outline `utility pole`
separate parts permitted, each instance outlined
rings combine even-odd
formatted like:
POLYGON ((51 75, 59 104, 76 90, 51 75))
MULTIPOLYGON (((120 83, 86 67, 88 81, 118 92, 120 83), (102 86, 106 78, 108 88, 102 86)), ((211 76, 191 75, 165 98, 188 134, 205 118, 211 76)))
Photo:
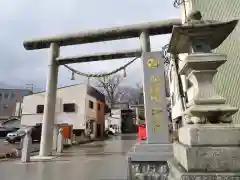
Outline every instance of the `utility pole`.
POLYGON ((32 91, 33 93, 34 88, 34 84, 26 84, 27 88, 28 89, 32 91))

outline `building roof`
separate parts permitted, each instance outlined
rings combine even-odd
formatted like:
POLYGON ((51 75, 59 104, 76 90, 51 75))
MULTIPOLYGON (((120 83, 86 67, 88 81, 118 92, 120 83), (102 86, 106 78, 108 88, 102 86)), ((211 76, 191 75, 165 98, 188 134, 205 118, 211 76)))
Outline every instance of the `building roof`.
MULTIPOLYGON (((97 99, 97 100, 105 102, 105 96, 95 88, 92 86, 88 85, 84 83, 77 83, 79 84, 75 84, 61 87, 57 88, 57 90, 71 87, 76 86, 83 85, 87 86, 87 94, 97 99)), ((28 96, 34 95, 36 94, 45 93, 45 91, 41 91, 39 92, 27 95, 28 96)))
POLYGON ((105 95, 92 86, 88 85, 87 87, 87 91, 88 95, 95 97, 97 100, 105 102, 105 95))
MULTIPOLYGON (((65 86, 60 87, 56 88, 59 90, 60 89, 71 87, 73 86, 84 85, 84 83, 78 83, 80 84, 76 84, 65 86)), ((45 90, 43 91, 36 92, 34 93, 27 96, 29 96, 42 93, 43 93, 47 92, 45 90)))

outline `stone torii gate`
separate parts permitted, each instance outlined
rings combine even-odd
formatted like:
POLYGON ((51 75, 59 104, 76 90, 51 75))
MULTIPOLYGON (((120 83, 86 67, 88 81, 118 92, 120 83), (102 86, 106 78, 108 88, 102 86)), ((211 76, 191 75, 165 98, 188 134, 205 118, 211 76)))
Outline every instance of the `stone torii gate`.
MULTIPOLYGON (((23 42, 23 44, 26 50, 30 50, 39 49, 49 48, 49 56, 48 71, 46 87, 46 91, 42 124, 42 136, 40 146, 40 151, 39 156, 44 157, 52 155, 53 132, 55 113, 56 93, 57 89, 58 69, 60 65, 68 64, 73 63, 78 63, 95 61, 115 59, 134 57, 140 57, 143 53, 151 51, 150 42, 150 36, 156 35, 167 34, 172 33, 172 29, 174 25, 181 25, 181 19, 172 19, 169 20, 140 24, 131 25, 120 27, 101 29, 91 31, 81 32, 73 34, 68 34, 60 36, 56 36, 52 37, 35 39, 23 42), (69 57, 59 57, 60 46, 65 46, 105 41, 122 39, 133 38, 137 37, 141 38, 140 39, 141 49, 118 52, 85 55, 81 56, 69 57)), ((148 137, 151 138, 151 131, 148 127, 148 137)))

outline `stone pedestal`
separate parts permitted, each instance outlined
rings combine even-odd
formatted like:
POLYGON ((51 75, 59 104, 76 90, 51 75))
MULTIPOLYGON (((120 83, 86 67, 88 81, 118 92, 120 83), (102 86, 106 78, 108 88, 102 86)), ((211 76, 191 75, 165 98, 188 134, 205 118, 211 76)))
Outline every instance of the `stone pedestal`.
POLYGON ((30 160, 30 156, 32 145, 32 138, 31 136, 32 130, 31 128, 27 128, 25 132, 25 135, 23 139, 22 150, 21 157, 21 161, 26 163, 27 162, 31 161, 30 160))
POLYGON ((173 179, 176 180, 185 178, 188 179, 212 179, 240 177, 240 125, 234 125, 230 124, 232 120, 231 115, 235 113, 238 109, 229 105, 225 104, 225 99, 217 94, 212 83, 213 78, 219 66, 226 62, 226 56, 224 55, 212 53, 195 53, 188 55, 180 68, 180 73, 186 75, 188 79, 192 82, 194 90, 193 98, 189 102, 186 109, 183 114, 183 120, 184 126, 179 129, 179 141, 174 143, 173 146, 174 158, 168 161, 169 167, 169 179, 173 179))
POLYGON ((170 169, 170 173, 169 177, 173 179, 180 179, 184 177, 189 177, 190 179, 194 177, 200 177, 202 176, 219 178, 236 177, 240 178, 240 125, 226 124, 221 124, 211 125, 207 124, 200 125, 194 124, 196 125, 187 125, 183 127, 179 130, 179 142, 175 142, 173 145, 174 154, 174 158, 168 162, 170 169))
POLYGON ((143 142, 138 143, 128 152, 128 156, 131 157, 130 168, 130 173, 131 179, 136 180, 134 179, 139 180, 146 178, 159 179, 166 179, 168 175, 169 169, 168 170, 167 160, 173 157, 173 151, 172 144, 151 144, 147 142, 141 141, 143 142))
POLYGON ((172 144, 151 144, 146 141, 147 142, 143 141, 139 143, 138 143, 129 151, 128 155, 130 155, 133 162, 134 161, 139 161, 144 162, 149 161, 153 162, 154 161, 165 161, 170 158, 173 157, 173 149, 172 144))
POLYGON ((176 159, 172 159, 168 161, 169 169, 169 171, 168 180, 228 180, 226 179, 233 180, 239 180, 240 178, 240 173, 238 172, 217 172, 204 172, 204 170, 202 171, 194 172, 190 172, 186 171, 176 159))

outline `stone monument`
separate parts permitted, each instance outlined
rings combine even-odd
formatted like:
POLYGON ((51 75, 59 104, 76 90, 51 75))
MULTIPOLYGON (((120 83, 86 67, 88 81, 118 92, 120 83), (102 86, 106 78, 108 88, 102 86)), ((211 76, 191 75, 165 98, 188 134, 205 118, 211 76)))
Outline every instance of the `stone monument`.
POLYGON ((169 47, 169 52, 173 54, 188 53, 188 55, 180 66, 180 74, 186 75, 187 79, 193 84, 194 92, 193 98, 189 100, 187 107, 183 115, 183 127, 179 129, 179 141, 173 143, 174 158, 168 161, 169 167, 169 180, 192 179, 196 180, 209 179, 240 179, 240 125, 231 124, 231 116, 239 110, 226 104, 225 99, 217 94, 212 83, 213 77, 217 73, 217 69, 227 61, 227 55, 210 52, 219 46, 229 35, 234 29, 238 21, 236 20, 225 22, 208 21, 201 20, 201 13, 198 11, 191 13, 186 24, 174 27, 169 47))
POLYGON ((32 132, 32 128, 28 128, 25 130, 25 134, 22 141, 22 146, 21 161, 26 163, 30 161, 30 157, 32 145, 32 138, 31 136, 32 132))
POLYGON ((153 179, 163 179, 167 178, 168 172, 167 160, 173 156, 172 144, 170 142, 168 124, 169 126, 169 121, 167 107, 167 102, 165 88, 164 60, 162 52, 144 52, 142 56, 144 79, 144 105, 146 122, 147 136, 147 141, 141 141, 134 146, 128 154, 129 160, 129 179, 144 179, 148 178, 153 179))

